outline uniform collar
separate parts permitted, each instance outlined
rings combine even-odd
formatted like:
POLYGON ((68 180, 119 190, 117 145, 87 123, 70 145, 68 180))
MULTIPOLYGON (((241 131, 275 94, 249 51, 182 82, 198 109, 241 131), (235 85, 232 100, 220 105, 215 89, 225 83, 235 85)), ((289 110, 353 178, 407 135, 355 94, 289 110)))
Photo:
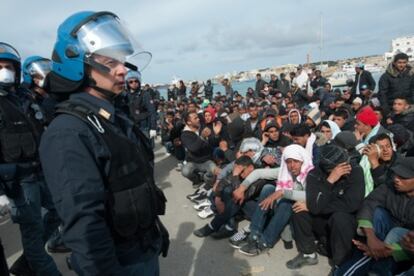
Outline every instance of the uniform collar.
POLYGON ((77 100, 84 101, 92 105, 94 110, 93 111, 100 115, 101 115, 101 117, 106 119, 111 122, 115 122, 115 109, 114 105, 105 99, 102 99, 89 94, 85 92, 81 92, 81 93, 72 94, 70 97, 71 100, 77 100))

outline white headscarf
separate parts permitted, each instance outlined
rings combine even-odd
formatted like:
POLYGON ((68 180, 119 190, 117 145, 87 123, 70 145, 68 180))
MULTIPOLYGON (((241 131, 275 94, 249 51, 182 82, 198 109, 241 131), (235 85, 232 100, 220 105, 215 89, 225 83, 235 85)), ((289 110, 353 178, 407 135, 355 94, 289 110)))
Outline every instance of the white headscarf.
POLYGON ((300 183, 304 183, 308 173, 314 168, 312 161, 312 157, 308 153, 306 149, 301 146, 296 144, 293 144, 286 147, 283 152, 281 165, 278 178, 276 190, 292 190, 294 187, 294 180, 291 174, 288 170, 286 162, 287 159, 292 159, 297 160, 302 162, 302 167, 301 165, 300 174, 296 178, 300 183))
POLYGON ((327 122, 330 128, 332 133, 332 137, 331 140, 333 140, 338 133, 342 131, 341 130, 339 127, 334 121, 330 120, 326 120, 323 122, 327 122))

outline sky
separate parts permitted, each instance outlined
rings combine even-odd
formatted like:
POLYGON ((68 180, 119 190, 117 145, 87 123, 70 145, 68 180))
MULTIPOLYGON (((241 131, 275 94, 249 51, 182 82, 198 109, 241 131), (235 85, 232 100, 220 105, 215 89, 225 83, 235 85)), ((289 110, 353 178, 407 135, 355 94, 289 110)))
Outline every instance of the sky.
POLYGON ((116 14, 124 21, 136 40, 147 50, 151 52, 153 57, 150 64, 142 73, 144 83, 170 83, 174 76, 186 80, 204 80, 219 74, 271 67, 290 63, 297 64, 306 62, 306 55, 310 54, 312 62, 381 54, 390 50, 391 39, 401 36, 414 35, 414 21, 411 14, 414 9, 414 1, 406 0, 351 0, 343 1, 321 0, 291 0, 287 1, 273 0, 238 1, 218 0, 154 0, 150 1, 130 0, 79 0, 65 1, 61 0, 45 1, 1 0, 2 14, 1 40, 14 46, 20 53, 23 59, 31 55, 38 55, 50 58, 56 38, 57 28, 67 17, 76 12, 85 10, 98 11, 110 11, 116 14), (321 16, 322 25, 323 46, 320 50, 321 16))

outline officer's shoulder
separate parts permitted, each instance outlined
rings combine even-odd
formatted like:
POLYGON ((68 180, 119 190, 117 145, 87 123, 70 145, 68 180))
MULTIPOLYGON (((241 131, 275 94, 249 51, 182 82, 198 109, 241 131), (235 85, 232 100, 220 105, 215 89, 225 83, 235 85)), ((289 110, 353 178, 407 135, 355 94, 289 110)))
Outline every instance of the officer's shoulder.
POLYGON ((47 132, 51 133, 52 132, 73 132, 73 134, 83 132, 90 132, 90 128, 87 124, 87 123, 76 117, 72 115, 66 114, 59 114, 58 116, 54 118, 48 127, 47 132))

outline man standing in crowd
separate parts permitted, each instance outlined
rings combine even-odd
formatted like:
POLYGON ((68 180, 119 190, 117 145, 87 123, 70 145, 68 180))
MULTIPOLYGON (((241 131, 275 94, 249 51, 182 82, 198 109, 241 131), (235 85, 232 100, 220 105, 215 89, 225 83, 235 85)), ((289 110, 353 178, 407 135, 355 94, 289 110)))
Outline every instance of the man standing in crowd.
POLYGON ((363 87, 367 87, 365 88, 368 89, 373 92, 375 88, 376 84, 376 83, 371 74, 369 71, 364 70, 364 64, 360 63, 358 63, 355 67, 355 71, 356 73, 354 82, 351 92, 352 90, 353 97, 363 97, 362 93, 363 87))
MULTIPOLYGON (((121 110, 115 108, 112 100, 124 90, 127 67, 132 70, 138 69, 126 60, 138 50, 115 14, 108 12, 87 12, 74 13, 59 26, 57 38, 53 51, 53 66, 49 78, 50 89, 53 93, 69 95, 69 99, 58 106, 57 115, 43 135, 40 147, 40 156, 46 180, 51 192, 56 209, 63 221, 63 235, 65 243, 73 251, 69 261, 72 269, 80 275, 159 275, 158 255, 162 252, 166 255, 168 247, 168 234, 157 216, 165 213, 165 198, 154 182, 154 157, 148 139, 121 110), (76 49, 76 54, 68 54, 71 50, 76 49), (89 38, 95 38, 99 40, 98 44, 89 38)), ((49 272, 41 275, 54 275, 49 272)))
POLYGON ((257 73, 256 76, 255 92, 254 96, 257 97, 259 96, 261 91, 264 90, 266 82, 263 80, 260 73, 257 73))
POLYGON ((414 102, 414 73, 411 67, 408 63, 409 58, 407 54, 403 53, 398 53, 393 57, 393 62, 389 64, 385 73, 381 77, 379 81, 379 89, 378 93, 381 104, 386 113, 390 112, 395 98, 398 96, 403 96, 409 100, 410 102, 414 102))

